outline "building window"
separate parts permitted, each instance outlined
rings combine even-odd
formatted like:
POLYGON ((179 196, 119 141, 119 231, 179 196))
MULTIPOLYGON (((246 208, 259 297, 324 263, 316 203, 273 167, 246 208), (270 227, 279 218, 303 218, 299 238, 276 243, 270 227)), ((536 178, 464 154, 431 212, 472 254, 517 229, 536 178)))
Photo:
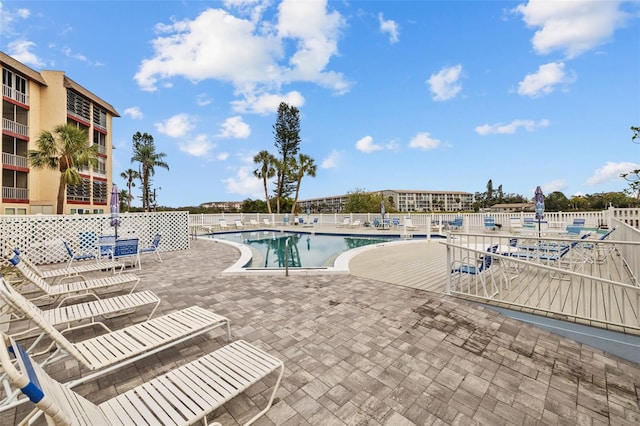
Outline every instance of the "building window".
POLYGON ((3 95, 16 101, 23 104, 28 105, 28 84, 27 79, 7 69, 3 69, 3 95))
POLYGON ((93 121, 94 127, 98 127, 104 130, 108 129, 107 128, 107 115, 106 111, 99 107, 95 105, 94 104, 93 113, 93 121))
POLYGON ((98 147, 98 152, 102 154, 106 154, 106 134, 95 129, 94 128, 93 135, 93 144, 97 145, 98 147))
POLYGON ((15 137, 3 134, 2 137, 2 163, 5 165, 10 165, 24 168, 28 168, 27 151, 27 141, 16 138, 15 137))
POLYGON ((9 199, 24 200, 28 199, 28 173, 9 169, 2 169, 2 198, 9 199))
POLYGON ((26 215, 27 213, 27 209, 25 208, 12 208, 6 207, 4 213, 6 215, 26 215))
POLYGON ((93 180, 93 199, 94 203, 107 203, 107 183, 103 181, 99 181, 93 180))
POLYGON ((99 175, 106 176, 106 158, 100 157, 97 157, 98 163, 97 165, 94 169, 94 173, 99 175))
POLYGON ((88 122, 91 122, 90 105, 89 100, 83 97, 77 93, 71 90, 67 90, 67 112, 71 114, 81 118, 88 122))
POLYGON ((81 182, 76 185, 67 185, 67 201, 73 201, 90 202, 91 198, 91 186, 89 178, 81 178, 81 182))

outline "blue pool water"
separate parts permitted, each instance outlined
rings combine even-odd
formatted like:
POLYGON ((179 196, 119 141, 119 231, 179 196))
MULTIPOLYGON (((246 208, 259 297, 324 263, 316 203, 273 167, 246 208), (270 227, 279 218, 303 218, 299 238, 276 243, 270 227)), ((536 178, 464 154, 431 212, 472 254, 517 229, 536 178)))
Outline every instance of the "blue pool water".
POLYGON ((284 268, 287 262, 290 268, 301 267, 305 268, 324 267, 332 266, 335 259, 338 255, 348 250, 367 245, 387 242, 393 240, 390 238, 335 235, 323 235, 285 232, 261 231, 247 231, 243 232, 215 234, 215 238, 241 243, 249 246, 254 254, 249 268, 284 268))

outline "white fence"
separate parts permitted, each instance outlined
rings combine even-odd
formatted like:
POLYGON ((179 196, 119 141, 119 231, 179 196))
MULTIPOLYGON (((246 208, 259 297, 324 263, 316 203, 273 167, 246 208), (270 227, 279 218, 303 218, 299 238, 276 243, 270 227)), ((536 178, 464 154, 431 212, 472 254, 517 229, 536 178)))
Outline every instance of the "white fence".
MULTIPOLYGON (((496 223, 507 227, 511 218, 517 217, 523 222, 525 218, 534 218, 536 213, 530 212, 504 213, 492 212, 488 213, 388 213, 384 217, 388 219, 397 218, 403 223, 405 217, 411 217, 413 225, 425 230, 432 225, 442 224, 452 221, 457 216, 462 216, 464 220, 464 226, 467 231, 482 230, 484 226, 484 217, 488 215, 494 217, 496 223)), ((563 227, 568 223, 572 223, 575 218, 585 219, 585 227, 596 227, 600 225, 612 226, 611 219, 615 218, 635 228, 640 228, 640 208, 618 209, 612 207, 605 211, 573 212, 545 212, 545 220, 550 226, 563 227)), ((221 213, 219 214, 197 214, 189 216, 189 223, 192 227, 217 225, 220 219, 224 219, 229 224, 233 224, 235 219, 241 219, 246 225, 252 218, 262 225, 263 218, 267 218, 273 224, 283 224, 285 216, 289 218, 289 223, 293 223, 293 216, 287 213, 276 214, 258 213, 221 213)), ((351 223, 358 219, 363 223, 372 223, 375 218, 380 219, 380 212, 373 213, 342 213, 302 214, 298 216, 306 222, 318 218, 318 225, 327 225, 334 226, 342 223, 345 217, 349 217, 351 223)))
POLYGON ((600 239, 597 234, 590 238, 579 239, 564 237, 539 237, 534 233, 527 235, 469 234, 457 233, 441 243, 447 246, 447 270, 452 272, 447 277, 445 292, 467 296, 500 304, 504 306, 525 308, 527 312, 542 311, 603 324, 640 329, 640 289, 637 252, 640 248, 640 231, 615 220, 615 229, 608 239, 600 239), (487 254, 487 247, 496 247, 495 253, 487 254))
MULTIPOLYGON (((99 235, 113 235, 116 229, 110 225, 110 214, 98 215, 40 215, 18 216, 0 216, 0 246, 3 251, 17 246, 37 263, 53 263, 69 259, 61 240, 67 240, 75 250, 81 250, 82 237, 90 234, 99 235)), ((117 230, 119 236, 134 235, 139 238, 141 246, 149 245, 155 234, 162 234, 159 251, 171 251, 188 249, 190 245, 188 229, 189 219, 189 212, 158 212, 156 213, 124 213, 120 215, 120 225, 117 230)))

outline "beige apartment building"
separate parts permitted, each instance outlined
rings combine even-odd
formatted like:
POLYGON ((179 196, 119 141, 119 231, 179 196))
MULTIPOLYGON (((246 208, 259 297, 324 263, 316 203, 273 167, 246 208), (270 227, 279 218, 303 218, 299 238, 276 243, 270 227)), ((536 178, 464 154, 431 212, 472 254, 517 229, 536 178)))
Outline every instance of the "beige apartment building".
POLYGON ((86 130, 90 143, 99 145, 98 166, 80 170, 82 181, 79 185, 68 185, 64 210, 65 214, 107 213, 112 180, 112 118, 120 116, 112 106, 65 75, 64 71, 36 71, 0 51, 0 64, 2 68, 2 155, 1 162, 2 166, 0 214, 55 214, 60 173, 56 170, 34 169, 28 164, 27 151, 36 149, 35 142, 43 130, 53 131, 58 125, 69 123, 86 130))
MULTIPOLYGON (((455 191, 413 190, 379 190, 369 192, 382 194, 385 200, 392 199, 394 208, 401 212, 442 212, 471 211, 473 208, 473 194, 466 192, 455 191)), ((348 199, 348 194, 336 196, 299 200, 298 204, 302 208, 308 204, 313 212, 338 213, 343 212, 348 199)))

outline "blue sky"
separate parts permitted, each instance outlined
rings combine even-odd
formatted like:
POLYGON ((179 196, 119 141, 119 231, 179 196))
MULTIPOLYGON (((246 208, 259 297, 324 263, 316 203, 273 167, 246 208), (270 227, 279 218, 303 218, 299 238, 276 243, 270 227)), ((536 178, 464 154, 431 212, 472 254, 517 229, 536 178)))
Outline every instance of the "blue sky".
POLYGON ((632 143, 630 126, 640 126, 640 3, 636 1, 402 1, 230 0, 226 1, 1 1, 0 50, 35 69, 59 70, 115 107, 122 117, 114 120, 114 181, 122 188, 126 183, 118 175, 130 167, 132 136, 137 131, 153 134, 158 152, 164 152, 171 171, 158 168, 153 182, 160 205, 179 207, 205 202, 263 197, 262 182, 253 176, 253 156, 262 149, 275 153, 273 130, 278 104, 283 100, 301 110, 301 152, 314 158, 318 176, 302 180, 301 199, 343 194, 355 190, 407 189, 482 192, 490 179, 505 192, 532 196, 538 184, 547 193, 561 190, 566 196, 623 190, 628 185, 618 175, 640 167, 640 145, 632 143))

